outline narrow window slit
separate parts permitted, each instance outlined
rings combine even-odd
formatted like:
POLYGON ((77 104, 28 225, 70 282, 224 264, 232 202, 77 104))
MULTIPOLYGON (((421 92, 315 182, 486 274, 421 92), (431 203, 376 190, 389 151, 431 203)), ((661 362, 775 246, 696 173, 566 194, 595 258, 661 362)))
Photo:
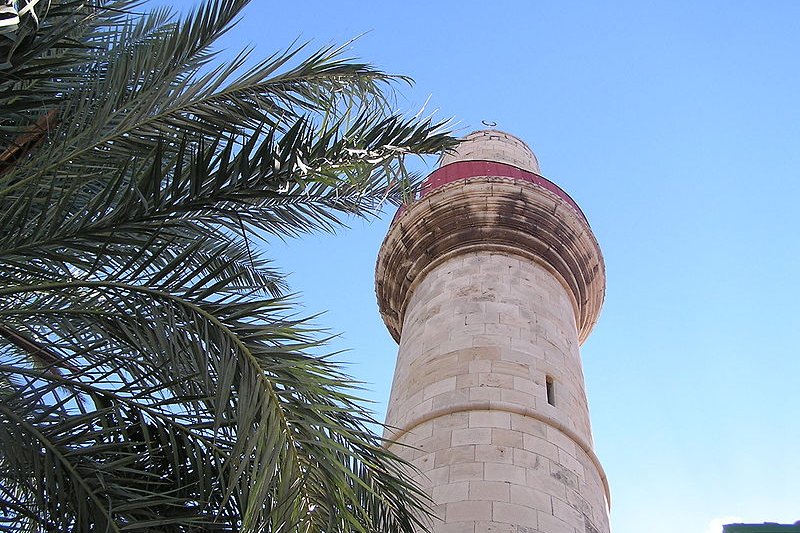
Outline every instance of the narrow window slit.
POLYGON ((547 400, 549 404, 555 406, 555 390, 554 381, 552 376, 546 375, 546 394, 547 400))

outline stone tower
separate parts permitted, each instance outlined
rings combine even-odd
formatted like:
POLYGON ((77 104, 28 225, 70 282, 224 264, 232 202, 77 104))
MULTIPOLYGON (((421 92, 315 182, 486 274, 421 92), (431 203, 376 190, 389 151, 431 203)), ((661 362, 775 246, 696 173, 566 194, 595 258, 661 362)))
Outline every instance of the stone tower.
POLYGON ((380 250, 376 273, 377 295, 382 317, 400 347, 387 415, 388 438, 406 446, 394 445, 394 451, 416 465, 422 473, 418 480, 431 494, 439 520, 434 523, 435 533, 608 533, 609 488, 601 465, 594 452, 579 347, 590 333, 603 303, 605 279, 602 255, 588 223, 577 204, 557 186, 541 176, 536 157, 522 141, 501 131, 489 130, 470 133, 426 180, 419 200, 399 211, 380 250))

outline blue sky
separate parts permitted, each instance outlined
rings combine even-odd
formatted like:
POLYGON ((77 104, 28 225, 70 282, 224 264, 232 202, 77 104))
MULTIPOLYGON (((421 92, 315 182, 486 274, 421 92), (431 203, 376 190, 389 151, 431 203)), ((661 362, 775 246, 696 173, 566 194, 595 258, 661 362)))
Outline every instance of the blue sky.
MULTIPOLYGON (((476 2, 255 2, 224 44, 232 50, 253 44, 256 56, 265 56, 298 38, 321 48, 368 32, 351 46, 352 54, 392 72, 410 75, 417 83, 403 90, 398 107, 415 113, 425 103, 441 117, 454 117, 461 135, 482 127, 483 119, 527 141, 539 158, 543 174, 566 190, 584 210, 605 254, 608 280, 605 308, 591 338, 582 347, 597 452, 606 469, 612 489, 612 526, 615 533, 705 532, 727 516, 747 521, 791 522, 800 519, 800 397, 798 393, 800 304, 797 201, 800 195, 800 2, 476 2)), ((333 348, 345 349, 351 375, 364 382, 382 419, 397 349, 378 316, 373 287, 375 257, 393 212, 369 225, 356 220, 349 231, 270 244, 264 251, 287 271, 309 314, 328 310, 317 322, 343 334, 333 348)))

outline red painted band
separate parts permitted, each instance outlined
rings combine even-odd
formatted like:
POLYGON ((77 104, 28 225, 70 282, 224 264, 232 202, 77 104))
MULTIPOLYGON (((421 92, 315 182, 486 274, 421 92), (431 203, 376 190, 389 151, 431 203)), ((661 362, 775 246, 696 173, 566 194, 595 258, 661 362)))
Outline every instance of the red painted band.
MULTIPOLYGON (((530 182, 547 190, 566 201, 588 223, 587 219, 575 201, 565 192, 552 182, 537 174, 508 164, 490 161, 473 161, 457 161, 441 167, 430 174, 423 183, 420 194, 420 198, 425 196, 434 190, 446 184, 463 179, 478 177, 506 177, 518 180, 530 182)), ((401 206, 395 216, 395 221, 405 208, 401 206)))

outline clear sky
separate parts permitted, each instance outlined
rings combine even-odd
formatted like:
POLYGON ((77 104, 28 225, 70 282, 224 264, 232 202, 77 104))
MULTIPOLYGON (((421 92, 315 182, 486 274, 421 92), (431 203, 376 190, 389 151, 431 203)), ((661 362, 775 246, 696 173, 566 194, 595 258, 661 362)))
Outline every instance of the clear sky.
MULTIPOLYGON (((797 342, 800 329, 798 203, 800 189, 800 2, 733 1, 609 2, 506 1, 376 2, 333 1, 273 2, 254 0, 245 19, 224 41, 230 49, 252 44, 261 57, 299 38, 323 47, 368 32, 352 45, 352 53, 391 72, 407 74, 417 80, 398 105, 414 113, 429 99, 427 108, 455 118, 462 134, 481 128, 483 119, 527 141, 539 158, 543 174, 571 194, 588 217, 605 255, 608 281, 605 307, 593 334, 582 349, 596 449, 611 482, 613 533, 711 532, 713 523, 727 520, 794 522, 800 518, 800 361, 797 342)), ((343 334, 333 347, 352 349, 343 355, 353 376, 364 382, 382 419, 397 349, 379 318, 373 287, 374 261, 392 213, 370 225, 356 221, 348 232, 271 244, 266 251, 287 271, 309 314, 328 310, 317 322, 343 334)))

